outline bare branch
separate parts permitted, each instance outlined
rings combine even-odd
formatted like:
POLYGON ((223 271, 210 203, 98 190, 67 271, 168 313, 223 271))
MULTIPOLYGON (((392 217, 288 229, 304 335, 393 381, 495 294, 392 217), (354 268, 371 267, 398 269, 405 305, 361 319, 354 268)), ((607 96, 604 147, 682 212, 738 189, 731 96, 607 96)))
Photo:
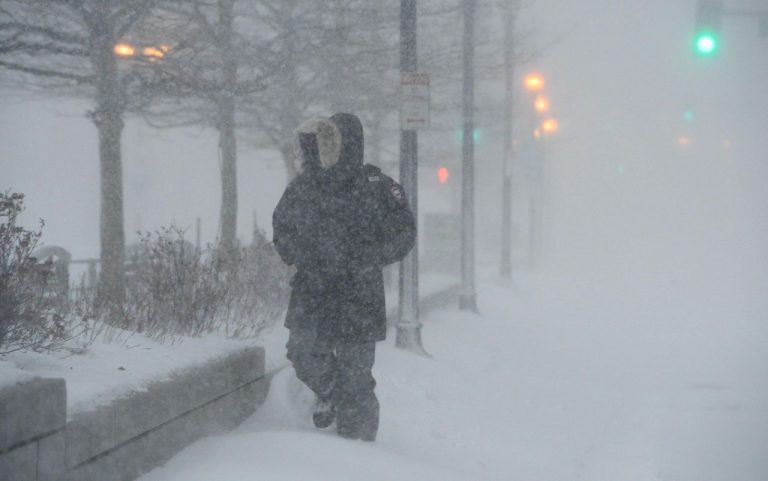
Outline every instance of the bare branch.
POLYGON ((0 66, 8 69, 42 77, 56 78, 60 79, 71 80, 79 84, 94 84, 95 78, 91 75, 87 76, 79 75, 67 72, 51 70, 23 65, 8 61, 0 60, 0 66))

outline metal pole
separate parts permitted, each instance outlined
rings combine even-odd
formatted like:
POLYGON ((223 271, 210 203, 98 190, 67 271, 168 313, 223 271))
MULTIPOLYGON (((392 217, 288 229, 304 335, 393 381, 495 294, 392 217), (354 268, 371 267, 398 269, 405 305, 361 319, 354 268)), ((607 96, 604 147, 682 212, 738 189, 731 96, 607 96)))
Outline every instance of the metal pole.
POLYGON ((515 4, 504 8, 508 8, 505 29, 505 82, 504 137, 504 146, 502 170, 501 247, 500 272, 502 277, 511 278, 512 272, 511 250, 512 206, 512 195, 511 188, 512 166, 511 166, 513 130, 514 74, 514 24, 516 19, 515 4))
POLYGON ((462 175, 462 215, 461 219, 462 241, 461 264, 462 284, 459 299, 459 306, 461 310, 477 311, 475 284, 474 207, 474 61, 474 19, 476 0, 463 0, 464 24, 463 49, 463 152, 462 175))
POLYGON ((529 196, 529 249, 528 256, 529 268, 535 268, 538 258, 538 205, 537 198, 535 193, 531 193, 529 196))
MULTIPOLYGON (((400 264, 399 273, 399 295, 396 346, 418 352, 424 353, 421 338, 421 324, 419 319, 418 270, 418 241, 413 249, 400 264)), ((416 130, 401 130, 400 153, 400 181, 409 199, 414 216, 418 217, 417 166, 418 150, 418 139, 416 130)), ((400 65, 402 73, 417 73, 417 33, 416 0, 401 0, 401 20, 400 65)))

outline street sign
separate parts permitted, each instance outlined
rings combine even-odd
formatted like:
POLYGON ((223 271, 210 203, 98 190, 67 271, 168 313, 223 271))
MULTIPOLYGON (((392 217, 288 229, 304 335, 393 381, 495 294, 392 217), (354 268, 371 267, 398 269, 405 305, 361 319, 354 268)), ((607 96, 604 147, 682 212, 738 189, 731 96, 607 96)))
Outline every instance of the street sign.
POLYGON ((430 123, 430 79, 429 74, 404 72, 401 75, 400 108, 401 130, 416 130, 428 128, 430 123))

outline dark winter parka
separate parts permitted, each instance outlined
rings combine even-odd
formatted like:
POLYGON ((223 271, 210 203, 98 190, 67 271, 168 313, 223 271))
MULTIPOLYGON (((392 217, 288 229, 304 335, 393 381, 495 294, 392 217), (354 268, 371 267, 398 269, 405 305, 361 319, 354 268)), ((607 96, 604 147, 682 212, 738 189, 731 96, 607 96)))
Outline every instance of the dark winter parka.
POLYGON ((319 340, 331 342, 367 342, 383 340, 386 336, 386 319, 382 267, 400 260, 413 248, 416 235, 415 221, 401 186, 385 175, 376 167, 363 163, 363 128, 358 118, 350 114, 337 114, 329 119, 318 119, 298 132, 303 161, 301 172, 287 187, 273 214, 274 245, 285 263, 297 266, 297 272, 291 282, 292 291, 285 323, 288 328, 315 328, 319 340))

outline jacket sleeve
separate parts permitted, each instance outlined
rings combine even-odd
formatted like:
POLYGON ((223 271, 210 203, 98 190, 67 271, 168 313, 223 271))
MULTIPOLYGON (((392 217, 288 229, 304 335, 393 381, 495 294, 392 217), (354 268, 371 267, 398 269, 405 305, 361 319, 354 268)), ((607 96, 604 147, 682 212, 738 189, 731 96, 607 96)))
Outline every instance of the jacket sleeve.
POLYGON ((411 210, 403 188, 393 180, 389 179, 385 183, 386 191, 384 195, 384 210, 382 222, 382 245, 380 262, 382 267, 402 260, 412 249, 416 240, 416 225, 414 216, 411 210))
POLYGON ((273 229, 273 243, 280 257, 288 265, 294 265, 297 261, 300 249, 298 231, 296 224, 295 201, 295 187, 292 182, 286 189, 276 207, 273 213, 272 219, 273 229))

